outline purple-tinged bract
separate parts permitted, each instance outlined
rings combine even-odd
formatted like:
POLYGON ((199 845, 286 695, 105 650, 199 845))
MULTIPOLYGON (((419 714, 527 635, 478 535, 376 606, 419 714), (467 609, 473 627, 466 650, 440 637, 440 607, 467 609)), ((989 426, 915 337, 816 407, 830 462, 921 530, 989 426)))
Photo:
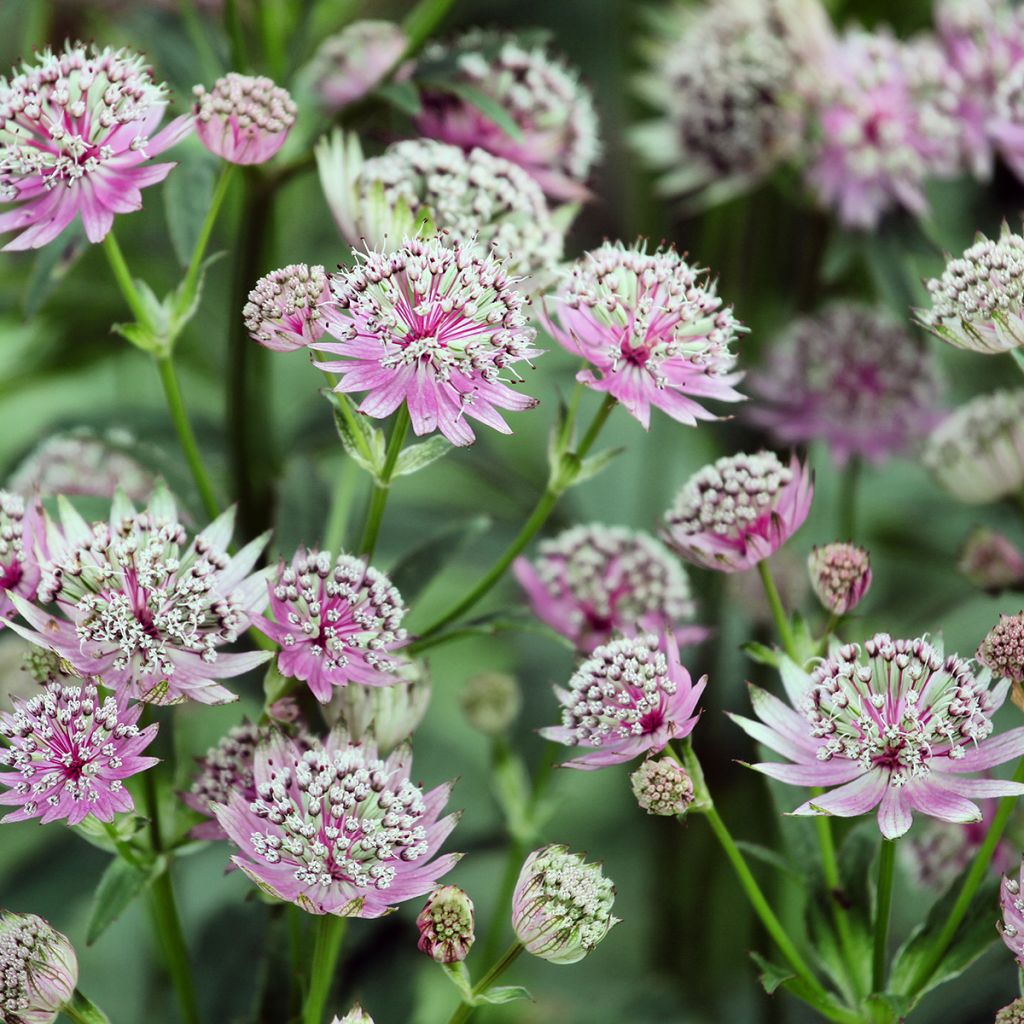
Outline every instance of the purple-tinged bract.
POLYGON ((46 551, 41 505, 34 499, 28 500, 11 491, 0 490, 0 630, 13 612, 12 593, 28 599, 34 598, 40 578, 39 559, 46 551))
POLYGON ((722 458, 696 472, 682 488, 664 520, 661 533, 670 546, 685 559, 704 568, 726 572, 742 572, 753 568, 780 548, 804 522, 811 507, 813 488, 809 470, 794 456, 786 467, 773 452, 763 451, 752 455, 743 453, 722 458))
POLYGON ((156 765, 157 759, 140 755, 156 736, 156 724, 141 730, 136 726, 142 710, 141 705, 126 707, 111 695, 101 699, 94 685, 64 686, 54 682, 44 692, 28 700, 13 698, 14 712, 0 712, 0 734, 8 745, 0 750, 0 784, 8 788, 0 794, 0 804, 16 808, 4 817, 4 822, 39 818, 43 824, 62 819, 75 826, 90 815, 101 821, 111 822, 116 814, 133 810, 134 804, 123 780, 156 765))
POLYGON ((872 574, 869 555, 866 550, 849 543, 836 542, 812 549, 808 559, 808 572, 812 587, 822 606, 833 615, 842 616, 852 611, 865 596, 872 582, 872 574))
POLYGON ((157 133, 167 102, 166 86, 152 82, 152 73, 140 55, 127 51, 68 42, 63 52, 43 51, 9 78, 0 78, 0 201, 19 204, 0 216, 0 232, 19 232, 4 248, 8 250, 35 249, 53 240, 80 214, 89 242, 100 242, 111 229, 115 214, 132 212, 142 207, 142 189, 164 180, 174 163, 150 164, 149 159, 177 143, 192 130, 192 116, 178 117, 157 133))
POLYGON ((416 920, 419 931, 418 948, 440 964, 451 964, 461 962, 465 960, 475 939, 474 926, 474 903, 466 892, 454 885, 444 885, 434 891, 416 920))
POLYGON ((297 108, 287 91, 265 76, 250 76, 231 72, 216 81, 209 92, 201 84, 194 87, 195 102, 196 132, 204 146, 215 155, 231 163, 243 165, 262 164, 272 158, 283 145, 295 121, 297 108))
POLYGON ((257 749, 254 763, 257 797, 251 801, 239 792, 232 795, 228 805, 214 808, 219 822, 239 851, 231 860, 262 889, 311 913, 372 918, 384 915, 400 903, 426 895, 460 858, 457 854, 435 856, 456 823, 456 815, 440 817, 452 788, 445 784, 425 794, 410 781, 411 753, 405 746, 382 761, 371 744, 352 744, 342 730, 334 730, 323 742, 308 750, 281 736, 257 749))
POLYGON ((570 747, 595 748, 567 762, 565 766, 589 770, 619 764, 663 750, 672 741, 690 735, 700 718, 695 708, 708 680, 704 676, 695 684, 679 660, 678 645, 670 633, 661 640, 652 634, 616 640, 597 648, 577 669, 565 690, 557 686, 555 691, 562 706, 562 725, 541 730, 544 737, 570 747))
POLYGON ((68 938, 39 917, 2 910, 0 914, 0 1019, 9 1024, 53 1024, 66 1004, 72 1000, 79 976, 77 957, 68 938))
POLYGON ((408 642, 402 622, 406 610, 400 594, 385 575, 358 558, 342 553, 335 561, 329 552, 299 549, 290 564, 281 563, 268 586, 272 618, 258 616, 254 624, 281 647, 277 665, 282 675, 306 682, 316 698, 326 705, 336 688, 352 684, 384 686, 402 682, 398 672, 404 660, 392 654, 408 642))
POLYGON ((673 248, 649 253, 642 242, 630 247, 608 242, 577 260, 557 293, 547 301, 545 322, 550 333, 566 350, 587 360, 594 368, 581 371, 577 379, 615 398, 647 429, 652 405, 678 421, 691 426, 716 417, 702 405, 704 399, 732 402, 743 400, 734 387, 743 375, 735 371, 736 356, 731 346, 744 329, 720 300, 705 270, 689 265, 673 248))
POLYGON ((289 351, 306 348, 321 338, 326 330, 323 309, 331 299, 328 280, 322 265, 292 264, 274 271, 259 279, 249 294, 242 315, 250 337, 265 347, 277 351, 289 351))
POLYGON ((514 365, 540 355, 525 313, 526 300, 509 279, 501 262, 458 244, 448 245, 441 236, 408 240, 393 252, 357 252, 359 265, 331 276, 333 300, 327 329, 336 341, 319 340, 313 347, 337 359, 316 364, 342 377, 335 390, 345 393, 366 392, 358 410, 374 418, 386 418, 405 402, 417 436, 439 431, 454 445, 469 445, 476 437, 467 419, 475 419, 503 433, 511 433, 498 409, 522 410, 534 407, 538 400, 515 392, 508 384, 521 382, 514 365))
POLYGON ((731 716, 754 740, 789 759, 789 763, 760 763, 752 767, 787 784, 834 789, 803 802, 793 813, 803 815, 862 816, 877 807, 878 826, 885 839, 895 839, 909 831, 914 811, 952 823, 980 821, 981 813, 975 799, 1023 794, 1024 784, 996 779, 966 777, 971 773, 985 771, 1024 754, 1024 726, 994 737, 992 718, 1004 701, 1010 685, 1006 679, 993 686, 989 670, 975 671, 971 663, 955 655, 944 656, 942 649, 925 639, 896 640, 881 632, 862 645, 848 644, 836 649, 808 675, 787 659, 782 665, 782 678, 790 705, 759 687, 750 686, 752 705, 760 722, 731 716))
POLYGON ((1018 877, 1003 876, 1000 889, 1000 902, 1002 913, 1002 920, 999 926, 999 930, 1005 944, 1014 955, 1019 966, 1024 968, 1024 895, 1021 890, 1021 884, 1024 879, 1024 863, 1018 877))

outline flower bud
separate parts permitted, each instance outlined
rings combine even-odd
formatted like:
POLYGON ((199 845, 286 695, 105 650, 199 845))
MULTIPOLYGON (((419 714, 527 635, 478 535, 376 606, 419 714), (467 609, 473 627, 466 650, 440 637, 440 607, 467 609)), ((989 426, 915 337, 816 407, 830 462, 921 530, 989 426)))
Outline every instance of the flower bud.
POLYGON ((613 883, 604 876, 599 864, 588 864, 581 855, 571 853, 565 845, 550 845, 530 853, 524 864, 514 891, 512 919, 513 928, 519 941, 529 953, 552 963, 567 964, 578 962, 591 952, 619 920, 611 914, 615 893, 613 883))
POLYGON ((958 569, 974 586, 996 593, 1024 582, 1024 556, 1010 540, 996 531, 986 527, 979 527, 970 534, 962 550, 958 563, 958 569))
POLYGON ((1024 610, 1015 615, 1001 615, 999 621, 988 633, 979 647, 976 656, 978 661, 993 672, 994 676, 1010 679, 1012 683, 1011 699, 1019 707, 1024 709, 1024 610))
POLYGON ((866 550, 851 544, 837 542, 813 549, 808 558, 807 566, 812 588, 824 608, 834 615, 846 615, 858 605, 869 589, 872 579, 869 554, 866 550))
POLYGON ((431 681, 422 665, 409 662, 399 666, 396 673, 405 681, 387 686, 370 686, 355 684, 336 689, 329 705, 324 708, 325 717, 331 726, 342 722, 352 741, 358 741, 371 734, 381 756, 385 756, 410 737, 422 720, 429 704, 431 693, 431 681))
POLYGON ((684 814, 693 800, 694 794, 692 781, 683 767, 670 756, 659 759, 646 759, 630 777, 634 795, 640 807, 652 815, 667 816, 684 814))
POLYGON ((445 885, 435 890, 418 916, 417 923, 420 934, 418 948, 441 964, 450 964, 464 961, 475 939, 474 928, 474 905, 470 897, 459 886, 445 885))
POLYGON ((522 701, 521 692, 517 680, 509 674, 497 672, 485 672, 476 675, 467 680, 460 699, 462 709, 470 725, 485 735, 496 736, 506 731, 520 713, 522 701))
POLYGON ((231 72, 216 81, 210 92, 201 85, 194 86, 196 123, 196 131, 203 145, 212 153, 231 163, 243 165, 262 164, 272 158, 284 144, 296 118, 297 107, 288 92, 264 76, 250 76, 231 72))
POLYGON ((373 1018, 363 1010, 359 1004, 356 1004, 342 1019, 335 1017, 331 1024, 374 1024, 373 1018))
POLYGON ((52 1024, 65 1004, 71 1000, 78 980, 77 958, 69 940, 39 917, 0 911, 0 1020, 28 1024, 52 1024))
POLYGON ((1008 1005, 998 1011, 995 1018, 994 1024, 1024 1024, 1024 998, 1018 998, 1008 1005))

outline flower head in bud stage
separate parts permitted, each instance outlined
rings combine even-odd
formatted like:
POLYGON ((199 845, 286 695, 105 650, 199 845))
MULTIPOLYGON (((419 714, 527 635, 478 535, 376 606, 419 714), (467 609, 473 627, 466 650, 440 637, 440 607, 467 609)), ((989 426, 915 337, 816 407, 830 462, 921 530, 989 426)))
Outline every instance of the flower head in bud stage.
POLYGON ((231 860, 262 889, 311 913, 372 918, 388 913, 396 904, 428 894, 459 859, 459 854, 435 855, 456 824, 457 815, 440 816, 451 792, 445 784, 425 794, 410 781, 411 754, 405 746, 381 761, 371 743, 352 744, 342 730, 334 729, 322 743, 305 750, 281 735, 256 750, 254 768, 257 794, 254 801, 235 791, 227 804, 214 807, 219 822, 239 851, 231 860))
POLYGON ((422 218, 429 218, 431 227, 459 245, 474 246, 504 261, 508 275, 528 275, 551 271, 562 258, 565 228, 557 225, 539 185, 518 165, 478 147, 467 151, 432 139, 405 140, 392 144, 379 156, 364 160, 358 138, 337 133, 316 148, 322 187, 339 229, 350 244, 392 248, 406 238, 418 236, 422 218))
POLYGON ((1024 880, 1024 864, 1022 864, 1021 874, 1016 877, 1003 876, 1000 891, 1000 901, 1002 912, 1002 920, 999 930, 1004 942, 1016 958, 1018 965, 1024 968, 1024 895, 1021 890, 1021 884, 1024 880))
POLYGON ((860 603, 871 585, 872 577, 869 554, 866 550, 849 543, 837 542, 813 548, 807 563, 811 585, 822 606, 831 614, 840 616, 848 614, 860 603))
POLYGON ((31 629, 12 621, 10 626, 37 645, 55 651, 84 677, 98 678, 122 697, 158 704, 173 704, 190 699, 206 704, 227 703, 237 698, 217 681, 245 673, 268 659, 268 652, 222 653, 220 647, 235 642, 266 603, 266 580, 270 570, 251 572, 267 540, 259 537, 232 556, 227 553, 233 527, 232 509, 194 537, 179 523, 172 497, 160 486, 145 510, 139 513, 120 491, 114 498, 109 521, 88 525, 67 501, 60 500, 60 524, 47 520, 48 559, 43 563, 37 601, 42 605, 57 605, 53 615, 17 597, 15 607, 31 629))
POLYGON ((572 641, 579 651, 586 653, 611 640, 614 634, 660 633, 671 630, 681 645, 696 642, 707 635, 701 627, 680 625, 696 613, 687 572, 660 542, 643 533, 624 528, 593 525, 571 527, 555 538, 541 543, 536 561, 518 558, 513 569, 537 616, 554 630, 572 641))
POLYGON ((375 1024, 370 1015, 364 1011, 360 1005, 356 1004, 344 1017, 339 1020, 336 1016, 333 1020, 331 1024, 375 1024))
POLYGON ((987 668, 975 673, 971 663, 955 655, 944 656, 941 648, 925 639, 894 640, 887 634, 877 634, 862 645, 850 644, 837 648, 808 675, 790 661, 783 661, 782 679, 791 706, 759 687, 750 686, 753 709, 760 722, 731 716, 753 739, 793 762, 754 764, 756 770, 788 784, 810 787, 837 787, 800 805, 795 815, 833 814, 843 817, 861 816, 878 806, 877 819, 882 835, 894 840, 909 830, 914 811, 955 824, 981 820, 981 812, 974 799, 1024 794, 1023 784, 988 778, 967 778, 967 774, 992 768, 1024 753, 1024 726, 994 737, 992 718, 1005 699, 1010 683, 1005 680, 994 686, 987 668))
POLYGON ((922 454, 922 461, 940 486, 959 501, 968 504, 987 504, 1015 495, 1024 487, 1024 389, 998 391, 972 399, 950 414, 930 435, 922 454))
POLYGON ((140 755, 156 736, 156 724, 141 730, 137 727, 142 705, 125 706, 112 696, 100 698, 94 685, 64 686, 54 682, 42 693, 28 700, 13 698, 14 712, 0 712, 0 734, 8 745, 0 750, 0 785, 8 788, 0 796, 0 804, 17 808, 6 815, 4 822, 39 818, 43 824, 62 819, 75 826, 90 815, 102 821, 112 821, 116 813, 132 811, 134 804, 123 780, 156 764, 157 759, 140 755))
POLYGON ((809 470, 794 456, 787 467, 771 452, 763 451, 753 455, 741 453, 721 458, 695 473, 681 489, 663 524, 662 533, 669 545, 682 557, 701 567, 726 572, 741 572, 752 568, 778 550, 804 522, 811 507, 813 488, 809 470))
POLYGON ((999 622, 990 630, 981 643, 976 654, 977 660, 992 672, 994 676, 1012 681, 1011 698, 1018 707, 1024 708, 1024 611, 1014 615, 1001 614, 999 622))
POLYGON ((580 372, 577 379, 616 398, 645 428, 649 426, 651 405, 678 421, 693 426, 700 420, 716 419, 701 403, 704 398, 733 403, 743 398, 733 387, 743 375, 734 371, 737 358, 731 347, 744 328, 734 318, 731 307, 724 307, 705 271, 688 264, 673 248, 648 253, 643 242, 630 247, 608 242, 577 260, 545 312, 546 328, 565 349, 586 359, 594 367, 580 372))
POLYGON ((871 230, 888 210, 900 206, 919 216, 928 210, 923 186, 929 178, 954 176, 959 168, 961 129, 957 114, 960 82, 938 44, 927 37, 902 42, 887 33, 852 29, 836 42, 824 59, 821 75, 815 76, 809 98, 816 106, 814 135, 808 179, 824 205, 834 207, 841 222, 848 227, 871 230))
POLYGON ((939 419, 935 411, 941 389, 934 355, 886 312, 856 303, 837 303, 820 314, 799 319, 779 345, 772 346, 763 372, 750 377, 751 388, 763 402, 752 410, 749 419, 769 429, 779 444, 788 445, 824 440, 837 464, 842 466, 852 457, 862 457, 876 463, 906 451, 929 432, 939 419))
POLYGON ((986 527, 977 527, 968 537, 960 554, 957 567, 975 586, 995 593, 1024 583, 1024 555, 1006 536, 986 527))
POLYGON ((632 790, 639 806, 649 814, 660 816, 671 816, 684 814, 694 799, 693 783, 685 769, 674 758, 666 756, 658 759, 648 758, 631 775, 632 790))
POLYGON ((351 685, 386 686, 400 682, 399 669, 403 661, 391 653, 408 643, 402 622, 406 609, 400 594, 385 575, 356 557, 342 553, 334 560, 329 552, 299 548, 289 565, 281 562, 268 586, 272 619, 262 616, 255 617, 255 626, 281 646, 277 667, 284 676, 305 681, 319 702, 328 704, 336 687, 351 685))
POLYGON ((999 354, 1024 345, 1024 238, 1014 233, 1004 224, 999 240, 993 241, 979 235, 977 240, 960 258, 950 259, 941 277, 926 282, 933 303, 930 309, 916 310, 918 321, 924 328, 955 347, 985 354, 999 354))
POLYGON ((1000 1009, 997 1013, 993 1024, 1024 1024, 1024 998, 1018 998, 1008 1005, 1000 1009))
POLYGON ((652 633, 613 641, 598 648, 577 668, 566 689, 555 688, 562 710, 562 726, 541 729, 542 736, 564 745, 595 749, 571 760, 564 766, 590 770, 627 762, 637 757, 660 752, 670 741, 690 735, 700 717, 695 708, 708 680, 704 676, 694 685, 687 670, 680 663, 677 643, 670 633, 661 640, 652 633))
POLYGON ((514 676, 501 672, 482 672, 469 678, 460 696, 460 705, 469 724, 484 735, 497 736, 505 732, 519 715, 522 705, 522 693, 519 683, 514 676))
POLYGON ((374 418, 385 418, 405 402, 415 434, 422 435, 438 430, 454 445, 469 445, 476 437, 467 420, 473 418, 503 433, 512 433, 498 409, 523 410, 534 407, 538 400, 515 392, 508 384, 522 382, 513 366, 539 355, 525 312, 526 299, 514 287, 500 262, 459 244, 447 245, 440 236, 408 240, 392 253, 358 252, 359 265, 331 277, 333 299, 327 331, 338 341, 320 340, 312 346, 337 360, 315 364, 342 377, 335 390, 345 393, 367 392, 358 410, 374 418))
POLYGON ((262 164, 272 158, 282 147, 295 121, 297 108, 287 91, 265 76, 250 76, 231 72, 216 81, 209 92, 201 85, 194 86, 196 125, 196 132, 204 146, 213 154, 231 163, 243 165, 262 164))
POLYGON ((323 266, 317 265, 293 264, 274 271, 259 279, 249 294, 242 315, 250 337, 265 347, 277 351, 291 351, 307 347, 322 337, 325 331, 324 309, 330 300, 330 290, 323 266))
POLYGON ((474 926, 474 905, 472 900, 461 888, 451 885, 446 885, 434 890, 416 921, 419 932, 418 948, 441 964, 453 964, 465 960, 475 939, 474 926))
POLYGON ((135 211, 142 207, 141 189, 162 181, 173 167, 173 163, 151 164, 147 161, 184 138, 192 129, 192 116, 178 117, 157 133, 167 102, 166 86, 155 83, 142 57, 130 51, 68 43, 62 53, 46 50, 9 78, 0 77, 0 201, 20 204, 0 217, 0 232, 20 231, 4 248, 10 250, 38 248, 53 240, 80 214, 89 242, 100 242, 111 229, 115 214, 135 211))
POLYGON ((39 558, 45 551, 42 509, 37 500, 27 501, 18 494, 0 489, 0 630, 13 612, 12 593, 27 598, 34 597, 40 578, 39 558))
MULTIPOLYGON (((325 39, 315 54, 308 71, 313 90, 325 111, 333 114, 361 99, 374 90, 401 59, 410 41, 398 23, 383 20, 367 19, 350 23, 339 33, 325 39)), ((407 66, 394 73, 393 78, 400 81, 409 77, 411 67, 407 66)))
POLYGON ((618 921, 612 914, 615 895, 614 884, 603 875, 600 864, 587 863, 583 856, 572 852, 564 845, 551 845, 532 852, 526 859, 514 889, 512 923, 517 939, 530 954, 556 964, 571 964, 580 961, 598 945, 618 921))
POLYGON ((36 915, 24 915, 0 909, 0 1019, 11 1024, 53 1024, 64 1006, 71 1001, 78 981, 78 961, 69 939, 36 915))
POLYGON ((585 183, 600 153, 597 118, 590 92, 580 83, 576 72, 541 46, 528 46, 507 35, 473 29, 448 44, 436 44, 425 50, 422 70, 426 76, 434 65, 441 67, 457 88, 423 86, 423 110, 415 122, 421 134, 468 149, 479 147, 524 167, 550 196, 559 199, 582 200, 589 196, 585 183), (520 135, 515 138, 476 104, 462 97, 459 86, 481 91, 516 124, 520 135))

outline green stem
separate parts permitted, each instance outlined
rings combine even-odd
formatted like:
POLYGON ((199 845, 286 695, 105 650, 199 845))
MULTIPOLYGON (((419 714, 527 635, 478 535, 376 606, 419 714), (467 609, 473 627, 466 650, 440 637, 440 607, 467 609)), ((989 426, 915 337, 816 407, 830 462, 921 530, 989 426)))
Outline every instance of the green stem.
POLYGON ((1015 348, 1010 350, 1010 355, 1019 370, 1024 374, 1024 352, 1017 348, 1015 348))
MULTIPOLYGON (((472 996, 478 996, 488 991, 494 983, 515 961, 523 951, 523 946, 516 941, 491 968, 483 978, 472 988, 472 996)), ((462 1024, 474 1014, 477 1007, 463 1001, 449 1019, 448 1024, 462 1024)))
MULTIPOLYGON (((1015 795, 1000 799, 995 817, 989 827, 984 841, 976 854, 953 907, 942 928, 932 945, 930 954, 923 962, 906 987, 906 992, 912 1000, 917 998, 934 974, 969 908, 975 894, 986 876, 992 858, 1018 799, 1015 795)), ((1024 782, 1024 757, 1018 765, 1013 778, 1014 782, 1024 782)))
POLYGON ((170 414, 179 438, 179 440, 199 493, 204 508, 208 516, 215 518, 219 513, 219 506, 212 482, 205 467, 199 447, 185 407, 171 357, 163 356, 156 358, 156 363, 164 390, 170 414))
POLYGON ((400 407, 389 438, 380 480, 374 483, 359 550, 368 561, 372 558, 377 542, 390 489, 392 477, 410 425, 408 406, 404 402, 400 407))
POLYGON ((309 988, 303 1008, 302 1024, 321 1024, 329 995, 345 930, 347 919, 329 914, 321 915, 317 925, 311 969, 309 988))
POLYGON ((190 297, 197 286, 202 265, 208 245, 218 214, 234 178, 234 165, 226 163, 217 181, 206 216, 200 230, 183 283, 182 292, 190 297))
POLYGON ((852 542, 855 536, 857 521, 857 504, 859 487, 863 466, 861 459, 854 455, 846 465, 841 474, 838 498, 839 503, 837 519, 840 538, 852 542))
POLYGON ((124 298, 137 322, 144 326, 151 327, 149 316, 141 297, 136 287, 125 259, 112 229, 103 240, 103 247, 116 282, 124 298))
POLYGON ((799 659, 790 622, 784 608, 767 560, 762 560, 757 566, 772 613, 780 640, 786 654, 795 661, 799 659))
POLYGON ((893 893, 896 841, 883 839, 879 855, 877 900, 875 920, 872 968, 872 992, 883 992, 886 970, 888 935, 893 893))
POLYGON ((62 1007, 62 1012, 76 1024, 111 1024, 108 1016, 76 988, 70 1001, 62 1007))
POLYGON ((222 63, 212 43, 211 38, 196 8, 195 0, 179 0, 178 7, 188 35, 198 55, 204 78, 207 82, 211 82, 221 74, 222 63))
POLYGON ((336 476, 332 490, 329 512, 324 531, 323 549, 337 555, 343 543, 356 484, 359 478, 358 466, 351 459, 345 459, 336 472, 336 476))
POLYGON ((134 849, 118 834, 117 829, 113 822, 103 822, 103 827, 114 846, 119 856, 133 867, 140 868, 144 866, 142 860, 134 849))

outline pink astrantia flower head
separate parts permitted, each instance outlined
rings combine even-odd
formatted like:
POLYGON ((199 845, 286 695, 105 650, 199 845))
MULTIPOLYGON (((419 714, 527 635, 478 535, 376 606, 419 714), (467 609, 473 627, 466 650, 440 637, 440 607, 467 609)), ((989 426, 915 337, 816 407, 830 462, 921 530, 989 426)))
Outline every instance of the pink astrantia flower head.
POLYGON ((39 558, 46 551, 41 504, 36 500, 27 501, 18 494, 0 489, 0 630, 13 612, 11 593, 30 599, 34 597, 40 579, 39 558))
POLYGON ((38 248, 55 239, 80 213, 88 240, 99 243, 111 229, 115 214, 135 211, 142 207, 141 189, 162 181, 175 164, 147 164, 148 160, 183 139, 192 129, 192 116, 178 117, 156 134, 167 104, 167 87, 152 81, 152 73, 141 56, 132 52, 69 42, 62 53, 46 50, 10 78, 0 78, 0 202, 18 203, 17 207, 0 215, 0 232, 20 231, 4 248, 11 251, 38 248))
POLYGON ((995 677, 1009 679, 1015 684, 1015 690, 1024 682, 1024 610, 1014 615, 1001 614, 998 623, 992 628, 981 642, 976 655, 978 661, 992 672, 995 677))
POLYGON ((998 240, 992 241, 979 234, 974 244, 959 258, 950 258, 940 278, 929 280, 926 285, 932 301, 932 308, 915 310, 918 323, 937 337, 958 348, 989 355, 996 355, 1024 346, 1024 237, 1011 232, 1005 222, 998 240))
POLYGON ((812 549, 807 562, 808 572, 812 587, 822 606, 833 615, 841 616, 849 613, 857 606, 866 594, 872 582, 872 575, 869 553, 864 549, 850 543, 836 542, 812 549))
POLYGON ((257 749, 253 766, 257 793, 255 801, 235 792, 227 806, 215 806, 217 819, 239 851, 231 860, 263 890, 311 913, 370 918, 383 916, 400 903, 428 894, 459 859, 459 854, 435 855, 457 822, 455 814, 440 817, 452 789, 445 784, 425 794, 410 781, 411 755, 408 747, 401 748, 382 761, 370 743, 352 744, 344 732, 336 729, 312 749, 302 749, 282 735, 257 749))
POLYGON ((440 236, 407 240, 395 252, 356 252, 359 265, 331 276, 332 303, 327 328, 336 341, 319 340, 312 347, 337 359, 315 364, 342 377, 335 390, 345 393, 367 392, 358 410, 375 418, 385 418, 405 402, 417 436, 439 431, 454 445, 469 445, 476 437, 467 420, 473 418, 503 433, 512 433, 498 409, 523 410, 537 406, 537 399, 514 392, 503 374, 520 384, 514 365, 542 354, 534 345, 535 334, 525 316, 526 299, 515 289, 501 262, 456 243, 449 246, 440 236))
MULTIPOLYGON (((324 40, 314 56, 309 72, 313 89, 325 110, 332 114, 361 99, 374 90, 399 61, 408 47, 409 41, 401 26, 391 21, 367 19, 352 22, 340 32, 324 40)), ((411 71, 411 65, 404 65, 391 77, 400 81, 407 79, 411 71)))
POLYGON ((326 329, 323 311, 331 297, 327 276, 321 265, 292 264, 274 271, 259 279, 249 294, 242 315, 250 337, 265 347, 277 351, 292 351, 307 347, 321 338, 326 329))
POLYGON ((444 885, 434 891, 416 920, 419 932, 418 949, 442 964, 451 964, 461 962, 465 960, 475 939, 474 926, 475 921, 473 901, 463 889, 453 885, 444 885))
POLYGON ((282 147, 295 121, 297 108, 288 92, 265 76, 250 76, 231 72, 216 81, 209 92, 201 85, 196 85, 193 90, 195 97, 196 132, 204 146, 212 153, 231 163, 243 165, 261 164, 271 159, 282 147))
POLYGON ((283 675, 305 682, 321 704, 330 701, 335 688, 355 684, 385 687, 401 681, 398 671, 404 660, 391 654, 409 642, 402 622, 406 609, 400 594, 385 575, 356 557, 341 553, 335 561, 328 552, 299 548, 290 564, 281 563, 268 586, 272 618, 257 616, 255 626, 281 646, 277 666, 283 675))
POLYGON ((0 1019, 11 1024, 53 1024, 66 1004, 72 1000, 79 977, 77 957, 69 939, 38 916, 0 910, 0 1019))
POLYGON ((701 567, 730 573, 749 570, 778 550, 805 521, 811 506, 813 487, 808 469, 794 456, 786 467, 773 452, 763 451, 752 455, 743 453, 721 458, 695 473, 681 489, 663 524, 662 534, 671 547, 684 558, 701 567))
POLYGON ((677 816, 685 813, 694 799, 693 783, 688 773, 673 757, 667 756, 659 758, 648 758, 631 774, 631 784, 634 796, 639 806, 649 814, 659 816, 677 816))
POLYGON ((749 687, 757 721, 731 716, 755 741, 788 758, 790 763, 761 763, 752 767, 787 784, 835 789, 802 803, 793 813, 800 815, 834 814, 843 817, 861 816, 877 807, 878 826, 886 839, 896 839, 910 829, 914 811, 949 822, 964 823, 981 820, 981 812, 974 799, 1024 794, 1024 784, 989 778, 968 778, 968 774, 992 768, 1024 754, 1024 726, 993 737, 992 717, 1005 700, 1010 681, 993 685, 987 668, 976 673, 970 663, 955 655, 944 656, 941 648, 925 639, 895 640, 883 632, 861 645, 848 644, 836 649, 808 675, 787 659, 783 661, 782 676, 789 704, 755 686, 749 687))
POLYGON ((54 682, 42 693, 28 700, 13 698, 14 712, 0 712, 0 734, 9 746, 0 750, 0 784, 8 788, 0 796, 0 804, 17 808, 6 815, 4 822, 39 818, 43 824, 62 819, 75 826, 90 815, 105 823, 113 820, 116 813, 132 811, 134 804, 123 780, 157 764, 156 758, 139 756, 156 736, 156 724, 141 730, 136 726, 143 707, 120 705, 115 697, 100 698, 94 685, 64 686, 54 682))
POLYGON ((584 654, 609 641, 616 632, 630 637, 642 632, 659 633, 672 630, 681 646, 704 638, 706 631, 699 627, 681 625, 696 612, 686 571, 660 542, 643 533, 625 528, 593 524, 573 527, 553 539, 542 542, 534 563, 519 557, 513 569, 537 617, 571 641, 584 654))
POLYGON ((734 371, 736 356, 730 347, 744 329, 734 318, 731 307, 723 307, 706 272, 687 263, 673 248, 649 253, 643 241, 630 247, 608 242, 578 259, 546 309, 545 326, 566 350, 583 357, 594 366, 577 376, 591 388, 613 395, 645 428, 649 426, 651 405, 682 423, 693 426, 700 420, 716 419, 698 400, 740 401, 742 397, 733 387, 743 375, 734 371))
POLYGON ((957 115, 959 80, 936 42, 926 37, 903 42, 886 33, 853 29, 838 40, 824 61, 821 75, 810 78, 813 91, 808 98, 816 107, 808 180, 823 204, 834 208, 841 222, 850 228, 873 229, 888 210, 902 206, 917 216, 928 210, 923 186, 930 177, 953 177, 959 168, 961 128, 957 115))
POLYGON ((603 874, 600 863, 587 863, 583 855, 573 853, 564 845, 550 845, 532 852, 523 864, 513 895, 512 923, 516 938, 530 954, 555 964, 571 964, 580 961, 596 948, 618 921, 612 914, 615 896, 614 884, 603 874))
POLYGON ((448 44, 436 44, 425 50, 421 71, 434 80, 422 88, 423 109, 415 122, 421 134, 468 149, 480 147, 524 167, 550 196, 558 199, 581 200, 590 196, 585 183, 600 153, 597 118, 590 92, 580 82, 576 72, 541 45, 527 46, 509 35, 473 29, 448 44), (479 91, 502 110, 519 128, 518 136, 511 135, 464 94, 465 87, 479 91))
POLYGON ((937 365, 932 353, 885 311, 854 303, 837 303, 820 314, 799 319, 781 341, 770 349, 764 370, 750 377, 750 386, 762 401, 750 412, 750 420, 766 427, 780 444, 789 445, 824 440, 838 466, 855 456, 877 463, 906 451, 930 431, 939 419, 936 410, 940 389, 937 365))
POLYGON ((1024 584, 1024 556, 1016 545, 1004 535, 987 527, 976 527, 968 537, 958 559, 957 568, 975 586, 996 593, 1024 584))
POLYGON ((1005 944, 1014 955, 1019 966, 1024 967, 1024 895, 1021 890, 1021 884, 1024 880, 1024 862, 1017 877, 1003 876, 1000 889, 1000 901, 1002 913, 1002 920, 999 926, 999 930, 1005 944))
POLYGON ((249 671, 271 657, 267 652, 223 653, 218 648, 235 642, 248 627, 255 613, 265 607, 267 570, 251 572, 268 538, 260 537, 232 556, 228 554, 233 522, 232 509, 194 537, 179 523, 172 496, 161 486, 143 512, 138 512, 122 493, 115 495, 109 521, 88 525, 67 501, 60 501, 60 524, 47 520, 48 559, 43 562, 37 601, 43 606, 56 605, 52 614, 15 596, 16 608, 31 629, 12 621, 11 626, 37 645, 56 651, 83 677, 99 679, 120 696, 157 704, 173 704, 189 699, 210 705, 238 699, 217 681, 249 671))
POLYGON ((704 676, 694 685, 687 670, 680 664, 678 646, 670 633, 661 640, 654 633, 616 640, 599 647, 577 668, 566 689, 554 689, 562 707, 562 726, 541 729, 542 736, 567 746, 596 749, 567 762, 565 766, 589 770, 624 763, 642 755, 661 752, 670 741, 690 735, 700 718, 695 708, 708 680, 704 676))

